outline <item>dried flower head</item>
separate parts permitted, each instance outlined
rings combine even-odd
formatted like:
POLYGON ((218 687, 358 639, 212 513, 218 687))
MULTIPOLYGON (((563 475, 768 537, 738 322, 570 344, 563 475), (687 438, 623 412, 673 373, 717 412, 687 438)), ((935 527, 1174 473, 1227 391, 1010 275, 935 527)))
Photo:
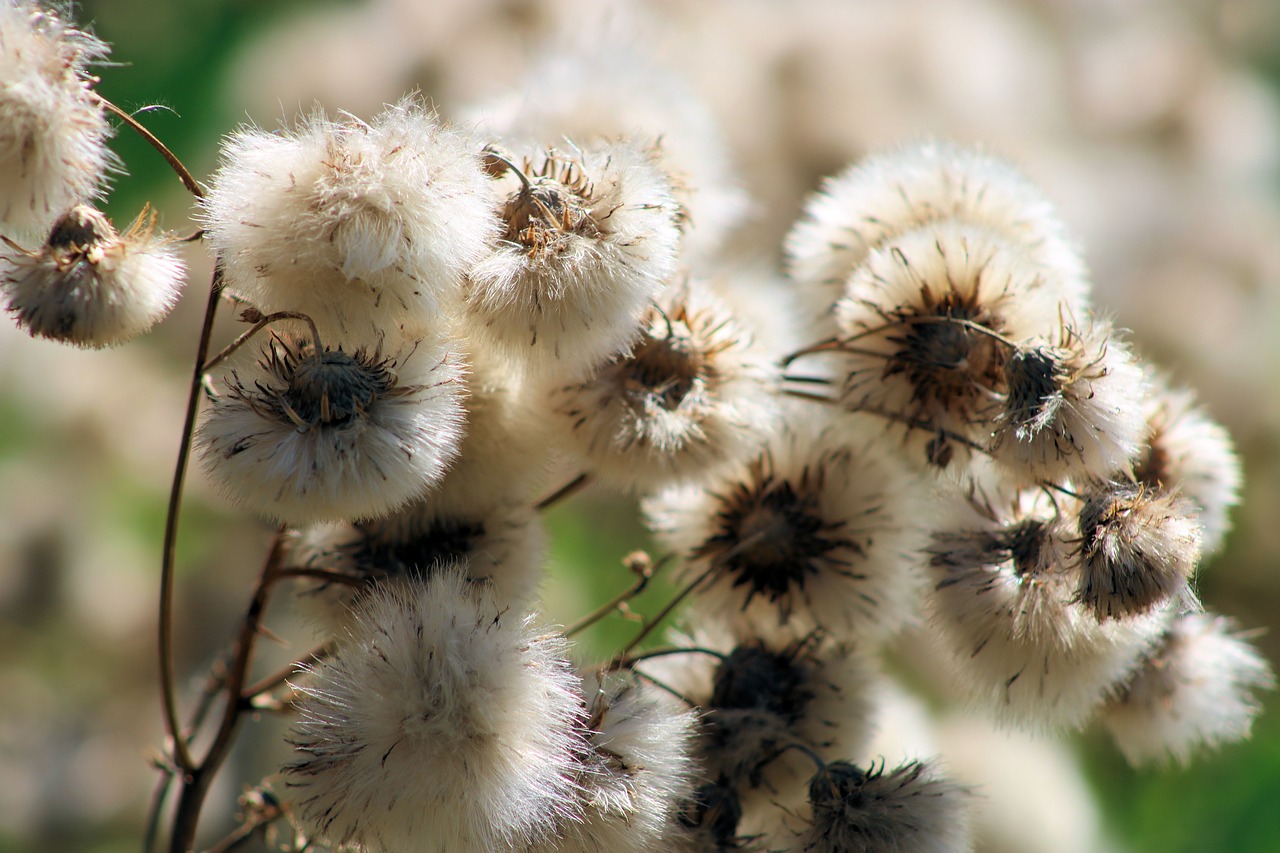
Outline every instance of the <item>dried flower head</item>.
POLYGON ((696 596, 701 610, 759 630, 789 624, 795 632, 817 628, 837 638, 879 639, 900 627, 915 605, 917 590, 915 575, 903 565, 914 544, 911 485, 907 475, 871 442, 858 437, 855 425, 842 418, 826 431, 812 421, 775 437, 760 456, 722 472, 703 487, 683 486, 666 489, 643 503, 647 518, 660 542, 685 556, 684 579, 706 576, 696 596))
POLYGON ((227 289, 265 312, 296 311, 311 315, 322 331, 346 341, 375 346, 402 326, 407 337, 438 327, 451 314, 463 272, 481 257, 497 226, 489 205, 488 185, 476 150, 465 136, 444 126, 414 98, 406 98, 367 123, 350 116, 336 122, 317 112, 293 131, 275 134, 244 127, 224 140, 221 163, 203 203, 208 243, 224 263, 227 289))
POLYGON ((809 786, 810 813, 807 824, 796 836, 794 850, 810 853, 897 853, 902 850, 917 853, 961 853, 972 849, 968 815, 970 792, 940 776, 934 767, 921 761, 912 761, 887 772, 884 764, 865 770, 846 762, 829 763, 814 775, 809 786))
POLYGON ((1172 387, 1167 380, 1158 380, 1147 399, 1145 409, 1146 432, 1144 449, 1137 457, 1134 474, 1137 480, 1151 488, 1178 491, 1199 508, 1198 518, 1202 526, 1202 550, 1207 555, 1217 551, 1230 527, 1229 511, 1238 503, 1242 479, 1241 463, 1225 428, 1214 420, 1196 402, 1195 393, 1188 389, 1172 387))
POLYGON ((1079 516, 1081 564, 1078 597, 1100 619, 1147 611, 1176 596, 1194 603, 1195 597, 1187 586, 1199 562, 1201 532, 1194 505, 1177 493, 1126 483, 1107 483, 1087 491, 1079 516))
POLYGON ((959 516, 935 533, 929 551, 929 571, 935 587, 929 603, 938 637, 954 664, 960 686, 974 699, 991 708, 1001 719, 1035 729, 1081 725, 1139 662, 1140 657, 1158 639, 1168 619, 1162 609, 1104 619, 1078 602, 1075 534, 1042 495, 1027 494, 1004 510, 977 501, 958 510, 959 516))
POLYGON ((581 760, 580 820, 568 821, 554 840, 536 848, 536 853, 643 853, 664 848, 676 830, 679 804, 691 794, 693 766, 690 751, 695 718, 692 712, 656 695, 653 690, 631 676, 603 676, 587 672, 582 679, 589 717, 586 737, 591 748, 581 760))
POLYGON ((744 853, 760 849, 739 834, 738 827, 744 813, 736 788, 724 778, 699 786, 688 799, 683 802, 679 820, 679 827, 673 838, 672 850, 676 853, 744 853))
POLYGON ((1187 765, 1194 750, 1214 747, 1248 738, 1253 721, 1262 709, 1254 691, 1273 688, 1276 680, 1266 660, 1228 618, 1205 613, 1186 613, 1173 620, 1161 642, 1102 714, 1102 719, 1123 755, 1134 765, 1174 760, 1187 765))
POLYGON ((483 514, 452 510, 431 493, 380 519, 319 525, 304 530, 291 545, 288 565, 340 573, 350 580, 303 580, 297 592, 299 609, 326 636, 337 636, 349 621, 355 605, 370 587, 390 583, 418 583, 447 567, 463 573, 472 582, 490 588, 495 601, 504 606, 526 604, 542 578, 546 534, 538 514, 524 504, 505 505, 483 514))
POLYGON ((57 14, 32 0, 8 0, 0 5, 0 222, 9 227, 32 231, 44 228, 57 216, 78 203, 97 195, 108 170, 115 161, 104 143, 111 131, 100 102, 91 90, 87 66, 105 58, 109 48, 98 39, 71 26, 57 14))
POLYGON ((709 108, 687 82, 659 65, 626 34, 615 33, 613 37, 594 31, 590 43, 575 51, 556 50, 525 73, 520 91, 507 91, 474 111, 497 138, 540 140, 567 139, 588 141, 644 138, 661 141, 655 148, 664 169, 672 176, 674 197, 680 205, 684 230, 683 252, 708 258, 722 244, 728 231, 744 219, 749 202, 733 173, 733 163, 722 132, 709 108))
POLYGON ((841 295, 852 272, 868 262, 869 255, 912 230, 943 223, 957 223, 986 229, 1023 251, 1059 298, 1075 305, 1083 302, 1089 288, 1084 266, 1054 208, 1036 187, 1008 164, 984 152, 940 142, 929 142, 867 158, 828 180, 807 200, 804 213, 786 239, 789 272, 817 317, 824 317, 841 295))
POLYGON ((1038 342, 1022 343, 1010 352, 1004 367, 1005 400, 992 436, 991 448, 995 458, 1011 476, 1022 482, 1047 481, 1056 482, 1068 478, 1106 478, 1128 470, 1140 446, 1144 425, 1142 409, 1145 392, 1144 374, 1125 348, 1102 324, 1081 333, 1064 324, 1056 343, 1038 342))
POLYGON ((31 334, 81 346, 99 348, 123 343, 145 332, 166 316, 178 300, 186 269, 172 241, 154 232, 155 214, 144 211, 123 234, 118 234, 104 214, 82 203, 59 217, 42 248, 30 252, 5 239, 9 249, 0 255, 0 261, 7 267, 0 275, 0 287, 17 322, 31 334))
POLYGON ((229 373, 225 392, 212 398, 196 434, 196 448, 207 473, 228 497, 255 513, 292 525, 383 516, 425 492, 443 475, 461 440, 464 411, 463 367, 448 349, 425 340, 389 355, 367 350, 317 349, 314 340, 293 335, 275 335, 255 363, 229 373))
POLYGON ((847 373, 842 399, 849 408, 876 412, 906 426, 910 446, 922 448, 925 460, 939 467, 948 467, 957 449, 964 451, 974 442, 985 443, 999 409, 996 401, 1003 391, 1009 343, 1057 328, 1058 305, 1041 269, 1028 259, 1026 252, 993 232, 972 227, 943 224, 907 233, 871 253, 864 265, 854 272, 836 309, 847 373))
POLYGON ((524 848, 547 839, 573 816, 584 721, 580 684, 566 660, 564 639, 537 630, 531 616, 505 609, 459 573, 442 571, 415 587, 378 590, 362 605, 356 625, 332 657, 311 668, 297 684, 300 718, 291 735, 298 757, 284 768, 294 816, 313 838, 378 852, 471 853, 524 848))
POLYGON ((550 150, 517 166, 506 160, 494 160, 499 188, 501 235, 491 253, 471 269, 465 291, 472 335, 516 364, 569 381, 581 380, 602 362, 626 350, 638 334, 641 317, 673 272, 680 236, 670 180, 660 169, 652 152, 635 144, 620 142, 571 153, 550 150))
POLYGON ((716 297, 696 280, 675 288, 646 314, 641 336, 630 352, 609 362, 587 381, 561 388, 556 404, 558 413, 571 422, 570 448, 583 458, 588 470, 608 484, 645 491, 680 480, 696 480, 759 451, 782 415, 773 386, 778 371, 716 297))

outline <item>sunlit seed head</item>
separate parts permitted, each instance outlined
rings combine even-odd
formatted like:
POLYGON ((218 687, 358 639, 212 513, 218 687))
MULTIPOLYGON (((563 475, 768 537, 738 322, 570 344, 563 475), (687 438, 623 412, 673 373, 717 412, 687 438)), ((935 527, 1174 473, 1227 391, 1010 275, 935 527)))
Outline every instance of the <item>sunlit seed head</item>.
POLYGON ((824 181, 822 188, 807 199, 804 212, 786 239, 788 271, 815 320, 821 325, 853 271, 867 263, 870 255, 910 231, 941 223, 963 224, 990 231, 1017 248, 1039 269, 1056 302, 1061 299, 1074 307, 1083 307, 1089 287, 1084 265, 1056 211, 1040 190, 1009 164, 980 150, 934 141, 873 155, 824 181))
POLYGON ((1079 549, 1076 532, 1043 494, 1028 492, 1003 509, 983 502, 953 504, 928 550, 928 568, 934 589, 928 600, 939 650, 952 663, 958 688, 1004 721, 1037 731, 1082 725, 1132 670, 1164 629, 1168 613, 1160 608, 1104 619, 1080 604, 1077 592, 1079 549))
POLYGON ((101 105, 92 92, 87 66, 105 59, 109 48, 100 40, 71 26, 60 14, 30 0, 10 0, 0 7, 0 134, 0 221, 7 229, 34 232, 47 227, 53 219, 76 204, 99 195, 105 176, 117 162, 104 143, 112 132, 101 105))
POLYGON ((1004 368, 1005 398, 1002 411, 997 415, 991 441, 992 453, 1005 470, 1017 482, 1102 479, 1128 471, 1140 446, 1143 429, 1142 409, 1147 389, 1143 370, 1130 355, 1124 344, 1112 335, 1105 324, 1099 322, 1081 332, 1065 324, 1052 342, 1035 342, 1018 345, 1009 354, 1004 368))
POLYGON ((647 150, 635 143, 619 142, 569 153, 549 149, 510 165, 494 183, 501 235, 486 258, 471 268, 465 290, 469 335, 528 374, 557 381, 581 381, 603 362, 627 350, 638 335, 642 314, 665 286, 674 268, 680 237, 670 180, 647 150))
POLYGON ((1099 619, 1144 612, 1175 596, 1194 603, 1195 599, 1187 586, 1199 562, 1201 529, 1193 505, 1179 494, 1152 490, 1142 485, 1108 484, 1088 492, 1078 517, 1082 569, 1078 592, 1081 603, 1092 610, 1099 619))
POLYGON ((415 98, 405 98, 366 123, 350 116, 335 121, 318 112, 290 130, 272 134, 256 128, 241 128, 224 141, 220 166, 202 203, 208 243, 224 264, 226 288, 266 312, 297 311, 310 315, 323 332, 348 342, 371 346, 438 330, 452 319, 463 272, 482 255, 497 229, 476 144, 463 134, 445 126, 415 98))
POLYGON ((612 485, 644 491, 678 481, 700 480, 756 452, 777 426, 781 412, 775 394, 777 369, 725 307, 702 282, 692 281, 673 289, 645 315, 641 336, 629 352, 608 363, 587 381, 563 387, 555 397, 562 424, 570 423, 569 444, 595 476, 612 485))
POLYGON ((292 731, 295 758, 285 768, 291 814, 312 838, 380 853, 415 849, 432 853, 523 849, 548 839, 574 817, 580 756, 588 749, 582 735, 585 723, 580 684, 566 660, 564 638, 537 629, 530 614, 505 608, 460 575, 445 571, 416 586, 380 589, 361 605, 355 624, 333 654, 297 680, 299 718, 292 731))
POLYGON ((442 477, 461 440, 465 390, 462 366, 444 346, 421 341, 411 349, 385 356, 375 351, 316 350, 313 340, 286 335, 272 337, 258 362, 233 369, 226 378, 226 391, 213 398, 196 433, 196 449, 207 472, 229 497, 252 511, 291 524, 373 518, 384 515, 422 494, 442 477))
POLYGON ((1104 711, 1102 719, 1119 748, 1132 765, 1169 763, 1170 758, 1187 765, 1196 750, 1209 749, 1248 738, 1253 721, 1263 709, 1256 692, 1275 688, 1275 677, 1268 662, 1249 640, 1249 635, 1238 631, 1230 619, 1206 613, 1186 613, 1174 619, 1162 641, 1104 711))
POLYGON ((843 418, 826 430, 815 420, 775 437, 757 458, 725 469, 701 487, 673 487, 644 502, 649 521, 661 541, 686 555, 685 578, 707 573, 710 579, 699 589, 698 606, 706 613, 747 625, 792 625, 797 631, 818 628, 837 638, 883 638, 909 619, 918 591, 914 572, 902 570, 902 561, 915 543, 910 507, 914 505, 913 489, 905 473, 843 418))
POLYGON ((1058 326, 1058 308, 1039 268, 1029 261, 1024 252, 995 233, 971 226, 940 224, 904 234, 872 252, 850 278, 836 309, 846 378, 840 399, 849 409, 873 411, 894 421, 904 431, 909 447, 932 464, 944 467, 973 444, 985 442, 999 409, 996 401, 1004 392, 1004 369, 1010 342, 1049 332, 1058 326))
POLYGON ((83 203, 57 218, 43 247, 30 252, 5 239, 8 247, 0 255, 0 289, 6 298, 8 310, 30 334, 85 347, 99 348, 123 343, 147 331, 166 316, 178 300, 186 271, 172 240, 155 232, 155 214, 145 210, 123 234, 118 234, 104 214, 83 203))
POLYGON ((1195 394, 1188 389, 1174 387, 1166 379, 1158 379, 1145 405, 1146 432, 1144 446, 1137 459, 1134 474, 1137 481, 1151 488, 1177 491, 1198 507, 1203 536, 1202 546, 1207 556, 1218 550, 1230 528, 1230 511, 1239 502, 1242 479, 1241 463, 1228 432, 1197 403, 1195 394))

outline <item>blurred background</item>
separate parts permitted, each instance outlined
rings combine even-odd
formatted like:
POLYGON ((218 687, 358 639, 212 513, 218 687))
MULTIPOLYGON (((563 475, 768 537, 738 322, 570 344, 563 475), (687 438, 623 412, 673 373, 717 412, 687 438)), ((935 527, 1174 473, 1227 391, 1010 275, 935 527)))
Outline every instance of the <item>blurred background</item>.
MULTIPOLYGON (((272 127, 317 103, 366 117, 415 87, 459 123, 546 95, 548 58, 587 54, 599 63, 636 61, 674 76, 682 98, 712 119, 703 136, 726 197, 740 201, 724 257, 778 268, 781 239, 817 181, 871 150, 930 135, 982 144, 1012 160, 1056 202, 1093 270, 1096 302, 1128 327, 1138 350, 1199 391, 1204 406, 1230 429, 1246 464, 1246 487, 1227 548, 1201 569, 1202 600, 1246 628, 1269 629, 1280 607, 1280 327, 1280 11, 1274 0, 654 0, 583 2, 564 0, 187 0, 83 0, 75 18, 114 47, 99 90, 147 124, 202 178, 215 167, 219 137, 244 121, 272 127)), ((162 738, 153 631, 165 503, 211 263, 195 245, 187 294, 174 314, 145 340, 107 352, 82 352, 27 338, 6 321, 0 334, 0 851, 136 850, 156 774, 149 764, 162 738)), ((1134 772, 1100 732, 1071 739, 1112 847, 1137 853, 1275 850, 1280 843, 1280 716, 1270 694, 1252 740, 1200 758, 1188 769, 1134 772)), ((194 687, 239 620, 271 532, 218 500, 196 470, 189 482, 179 552, 178 667, 194 687)), ((619 558, 646 542, 629 501, 595 494, 552 510, 550 615, 568 622, 628 584, 619 558)), ((112 145, 126 165, 107 208, 117 223, 129 221, 148 200, 174 232, 193 230, 190 200, 150 148, 123 130, 112 145)), ((240 789, 277 768, 284 753, 278 722, 247 724, 204 817, 211 839, 229 829, 240 789)), ((291 646, 264 642, 263 672, 307 650, 285 607, 268 622, 291 646)), ((619 627, 588 636, 584 656, 607 651, 619 627)), ((616 98, 651 98, 650 79, 640 74, 616 98)), ((1280 637, 1263 632, 1256 640, 1274 666, 1280 659, 1280 637)))

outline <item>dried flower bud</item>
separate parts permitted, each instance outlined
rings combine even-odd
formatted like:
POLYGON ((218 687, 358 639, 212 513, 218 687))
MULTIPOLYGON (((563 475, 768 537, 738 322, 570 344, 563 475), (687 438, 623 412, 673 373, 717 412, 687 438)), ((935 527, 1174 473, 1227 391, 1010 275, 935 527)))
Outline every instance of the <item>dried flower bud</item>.
POLYGON ((1096 326, 1083 335, 1065 326, 1054 344, 1041 343, 1021 344, 1010 352, 1004 367, 1005 399, 991 442, 992 454, 1020 482, 1059 481, 1068 478, 1101 479, 1128 470, 1139 448, 1144 427, 1142 408, 1145 391, 1144 374, 1122 343, 1110 337, 1105 327, 1096 326))
POLYGON ((1058 325, 1058 305, 1039 268, 1027 258, 1026 252, 993 232, 969 226, 943 224, 907 233, 874 251, 850 279, 836 309, 847 373, 841 400, 851 409, 873 411, 906 425, 909 447, 922 449, 926 461, 945 469, 957 450, 966 451, 971 443, 985 443, 999 409, 995 402, 1003 390, 1008 341, 1045 333, 1058 325))
POLYGON ((87 65, 105 59, 109 48, 97 38, 75 29, 42 4, 28 0, 8 0, 0 6, 0 128, 0 224, 23 230, 45 229, 54 217, 81 201, 96 196, 107 172, 115 161, 104 143, 111 130, 101 105, 91 91, 87 65))
POLYGON ((1077 596, 1100 619, 1144 612, 1179 594, 1195 601, 1187 585, 1193 575, 1200 557, 1200 527, 1193 505, 1177 493, 1151 490, 1144 486, 1125 484, 1107 484, 1088 493, 1079 514, 1081 573, 1077 596))
POLYGON ((283 769, 292 794, 292 813, 312 836, 339 845, 356 844, 369 853, 484 851, 522 849, 547 839, 573 816, 584 722, 580 684, 565 659, 564 639, 537 631, 530 616, 504 609, 459 573, 440 572, 418 587, 377 591, 361 608, 357 624, 332 657, 314 667, 298 684, 300 718, 291 735, 298 757, 283 769))
POLYGON ((1106 708, 1101 717, 1120 750, 1133 765, 1174 760, 1187 765, 1194 750, 1242 740, 1249 736, 1252 723, 1262 709, 1254 691, 1274 688, 1275 677, 1263 656, 1227 618, 1205 613, 1187 613, 1173 620, 1160 645, 1151 653, 1117 697, 1106 708))
POLYGON ((446 349, 423 342, 387 357, 376 352, 327 349, 319 353, 310 339, 277 336, 266 346, 258 363, 230 373, 226 392, 213 398, 196 433, 196 449, 207 472, 229 498, 257 513, 292 525, 380 517, 422 494, 442 477, 460 442, 464 417, 463 366, 446 349))
POLYGON ((632 144, 618 143, 569 155, 552 150, 512 171, 499 208, 503 231, 493 251, 470 271, 466 291, 471 335, 514 363, 568 382, 582 379, 602 362, 626 350, 638 334, 641 317, 673 271, 680 238, 670 181, 648 152, 632 144))
POLYGON ((940 642, 954 663, 959 687, 994 711, 1001 719, 1031 728, 1079 727, 1129 674, 1165 628, 1166 614, 1160 610, 1101 620, 1092 609, 1080 607, 1076 595, 1077 570, 1071 532, 1044 498, 1027 494, 1005 510, 977 504, 959 510, 960 515, 934 536, 928 568, 935 587, 929 603, 940 642))
POLYGON ((699 480, 758 451, 782 417, 774 387, 777 369, 729 314, 725 306, 698 282, 675 289, 647 313, 642 334, 629 353, 614 359, 585 382, 564 387, 557 396, 557 412, 571 423, 570 448, 582 457, 589 471, 607 483, 644 492, 680 480, 699 480))
POLYGON ((970 792, 938 775, 934 767, 919 761, 911 761, 887 773, 883 765, 864 770, 843 761, 824 766, 812 779, 809 786, 810 814, 808 824, 798 834, 795 849, 820 853, 845 853, 852 850, 867 853, 895 853, 908 850, 920 853, 963 853, 973 848, 969 833, 968 804, 970 792))
POLYGON ((155 214, 144 211, 124 234, 118 234, 102 213, 87 205, 77 205, 56 221, 43 248, 31 253, 6 240, 10 248, 0 258, 7 267, 0 276, 0 286, 19 325, 34 335, 86 347, 99 348, 123 343, 147 331, 167 315, 178 300, 186 269, 172 241, 154 232, 155 214))

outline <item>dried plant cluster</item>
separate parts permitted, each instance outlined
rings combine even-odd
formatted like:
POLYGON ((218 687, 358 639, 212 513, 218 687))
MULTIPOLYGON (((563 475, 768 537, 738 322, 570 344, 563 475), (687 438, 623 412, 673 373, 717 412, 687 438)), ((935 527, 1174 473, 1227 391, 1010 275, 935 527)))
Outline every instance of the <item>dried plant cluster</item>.
MULTIPOLYGON (((877 154, 824 181, 789 234, 783 273, 743 271, 715 251, 742 208, 715 155, 667 147, 696 110, 674 95, 665 112, 619 97, 602 103, 589 74, 563 83, 549 112, 494 120, 483 132, 448 125, 412 95, 366 119, 315 112, 277 132, 246 126, 229 134, 206 187, 170 159, 199 198, 201 238, 216 261, 160 583, 171 591, 178 500, 188 448, 228 500, 280 527, 222 682, 229 702, 202 757, 180 723, 172 674, 172 612, 160 613, 169 774, 181 793, 171 815, 171 849, 190 849, 204 798, 246 709, 291 706, 291 760, 245 799, 239 838, 260 831, 283 848, 373 851, 966 851, 975 844, 970 813, 985 792, 949 774, 946 754, 894 755, 888 733, 906 717, 886 652, 908 633, 953 671, 956 691, 997 723, 1042 732, 1103 724, 1132 763, 1186 761, 1197 749, 1247 737, 1272 671, 1230 620, 1203 611, 1193 584, 1201 557, 1221 546, 1240 485, 1231 439, 1194 400, 1142 359, 1091 299, 1089 274, 1050 201, 999 157, 936 140, 877 154), (550 469, 555 460, 591 483, 634 494, 662 555, 632 555, 633 589, 566 631, 540 616, 550 469), (247 671, 266 599, 277 587, 295 598, 321 645, 285 677, 253 683, 247 671), (607 661, 580 660, 569 637, 624 604, 660 570, 679 592, 607 661), (222 353, 207 354, 214 309, 232 302, 246 328, 222 353), (568 139, 537 136, 562 115, 603 115, 568 139), (678 604, 680 628, 656 651, 645 644, 678 604)), ((17 323, 32 334, 97 348, 141 335, 172 308, 185 275, 175 244, 146 211, 122 234, 92 204, 114 159, 105 145, 112 106, 95 94, 88 68, 107 47, 32 0, 0 4, 0 199, 5 243, 0 288, 17 323)))

